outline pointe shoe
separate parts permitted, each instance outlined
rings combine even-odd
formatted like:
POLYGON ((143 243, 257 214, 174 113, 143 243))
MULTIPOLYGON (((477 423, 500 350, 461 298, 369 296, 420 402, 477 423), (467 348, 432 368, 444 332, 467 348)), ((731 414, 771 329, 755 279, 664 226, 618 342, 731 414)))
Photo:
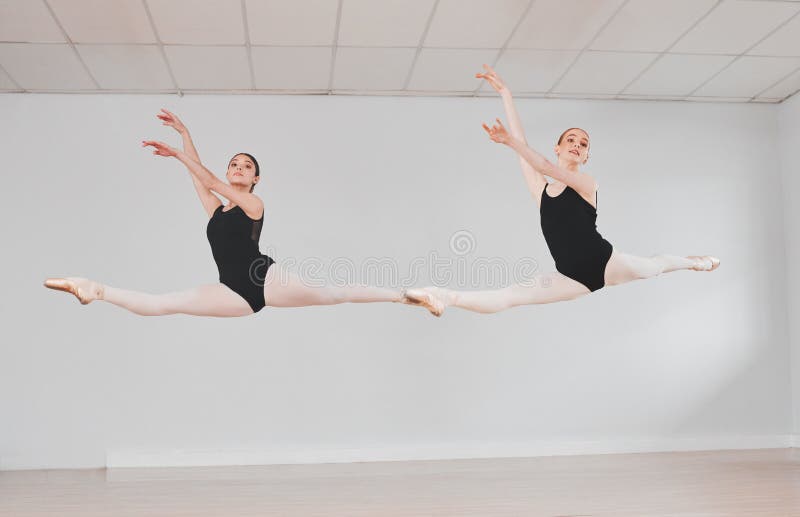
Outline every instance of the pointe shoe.
POLYGON ((45 280, 44 286, 51 289, 58 290, 70 293, 77 297, 81 304, 85 305, 97 299, 103 299, 104 293, 104 287, 100 284, 84 278, 71 277, 65 278, 49 278, 45 280))
POLYGON ((701 260, 705 263, 701 266, 699 265, 691 268, 692 270, 699 271, 712 271, 718 268, 720 264, 720 259, 712 256, 689 256, 686 258, 701 260))
POLYGON ((442 315, 445 309, 445 304, 440 298, 426 289, 415 288, 404 291, 404 297, 403 302, 408 304, 421 306, 427 308, 434 316, 439 317, 442 315))

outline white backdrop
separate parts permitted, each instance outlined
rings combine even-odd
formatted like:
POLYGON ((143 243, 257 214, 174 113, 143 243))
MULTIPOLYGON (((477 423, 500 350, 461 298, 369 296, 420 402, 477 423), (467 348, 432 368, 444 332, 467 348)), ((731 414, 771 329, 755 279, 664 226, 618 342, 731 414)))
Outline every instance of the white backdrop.
POLYGON ((800 146, 800 97, 796 96, 780 105, 779 116, 779 139, 781 164, 785 230, 785 241, 787 272, 786 282, 788 326, 791 344, 791 357, 793 386, 794 428, 795 435, 800 434, 800 296, 800 278, 796 266, 800 261, 800 208, 797 203, 800 199, 800 171, 797 150, 800 146))
MULTIPOLYGON (((222 176, 229 156, 244 150, 259 158, 264 178, 256 190, 267 206, 261 246, 279 261, 393 258, 404 275, 415 257, 455 257, 449 242, 455 233, 468 231, 476 247, 463 260, 491 257, 513 263, 528 257, 553 270, 535 210, 512 151, 490 142, 479 125, 503 114, 499 99, 357 97, 0 95, 3 189, 3 338, 0 356, 0 469, 438 458, 789 445, 793 430, 780 153, 788 147, 778 125, 781 106, 652 102, 521 100, 517 102, 532 146, 550 156, 558 134, 569 126, 584 126, 593 138, 588 171, 599 181, 599 230, 616 248, 629 253, 716 254, 723 262, 715 273, 680 272, 604 290, 571 302, 518 308, 491 316, 451 310, 438 320, 419 308, 384 304, 265 310, 250 318, 140 317, 103 302, 84 307, 70 296, 41 286, 47 276, 86 276, 119 287, 155 292, 173 291, 218 280, 205 233, 206 218, 187 173, 177 161, 154 157, 138 145, 145 137, 179 142, 153 115, 164 105, 184 118, 207 166, 222 176)), ((485 277, 468 289, 490 285, 485 277)), ((427 272, 413 283, 427 284, 427 272)))

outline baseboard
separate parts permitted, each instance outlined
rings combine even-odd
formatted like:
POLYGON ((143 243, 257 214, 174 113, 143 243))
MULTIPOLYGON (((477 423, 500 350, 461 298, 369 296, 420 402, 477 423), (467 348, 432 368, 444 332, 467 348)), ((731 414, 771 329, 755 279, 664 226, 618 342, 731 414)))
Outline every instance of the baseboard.
POLYGON ((105 465, 110 468, 137 467, 180 467, 205 466, 337 463, 388 461, 411 461, 576 455, 719 450, 764 449, 797 447, 800 442, 800 435, 767 435, 762 436, 692 437, 651 439, 647 438, 586 441, 558 441, 522 443, 452 443, 421 446, 363 448, 284 448, 266 449, 258 447, 233 449, 150 449, 108 450, 105 465))

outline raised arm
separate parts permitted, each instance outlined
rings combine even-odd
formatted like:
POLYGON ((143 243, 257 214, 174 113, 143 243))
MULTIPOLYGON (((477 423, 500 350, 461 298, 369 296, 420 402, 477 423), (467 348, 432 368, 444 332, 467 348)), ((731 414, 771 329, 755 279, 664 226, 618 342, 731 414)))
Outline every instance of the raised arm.
POLYGON ((242 208, 245 213, 254 220, 262 216, 264 208, 261 199, 251 193, 239 191, 218 178, 200 163, 194 160, 186 153, 171 147, 162 142, 154 141, 143 141, 143 146, 150 146, 154 148, 154 154, 167 157, 174 157, 181 161, 198 181, 203 188, 211 192, 216 192, 242 208))
MULTIPOLYGON (((505 83, 490 66, 484 64, 485 73, 476 74, 476 78, 481 78, 487 81, 501 96, 507 117, 509 121, 510 132, 512 136, 522 141, 527 145, 527 142, 522 124, 514 105, 513 98, 510 90, 505 83)), ((540 195, 546 184, 546 179, 541 173, 532 167, 521 155, 519 158, 521 168, 531 195, 538 201, 540 195)))
MULTIPOLYGON (((169 126, 176 130, 182 137, 183 145, 183 150, 189 158, 198 163, 201 163, 200 159, 189 132, 187 128, 177 116, 167 110, 162 108, 161 112, 156 116, 162 121, 163 125, 169 126)), ((199 180, 194 174, 190 174, 197 193, 205 210, 210 218, 213 214, 217 207, 221 205, 220 201, 210 190, 203 186, 199 180)))
POLYGON ((482 125, 493 141, 507 145, 513 149, 535 169, 542 173, 566 184, 582 195, 593 198, 597 189, 597 185, 594 179, 587 174, 581 174, 568 171, 549 161, 544 156, 527 146, 525 142, 509 134, 498 118, 496 120, 497 124, 491 128, 484 124, 482 125))

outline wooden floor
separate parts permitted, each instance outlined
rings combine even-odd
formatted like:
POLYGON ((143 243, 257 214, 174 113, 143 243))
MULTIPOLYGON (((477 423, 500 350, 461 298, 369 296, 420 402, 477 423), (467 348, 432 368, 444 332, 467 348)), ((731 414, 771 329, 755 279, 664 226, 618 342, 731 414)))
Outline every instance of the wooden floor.
POLYGON ((800 516, 800 449, 768 449, 762 450, 661 453, 498 459, 265 466, 176 468, 12 471, 0 472, 0 515, 19 517, 46 515, 69 516, 416 516, 596 516, 679 517, 744 516, 775 517, 800 516))

